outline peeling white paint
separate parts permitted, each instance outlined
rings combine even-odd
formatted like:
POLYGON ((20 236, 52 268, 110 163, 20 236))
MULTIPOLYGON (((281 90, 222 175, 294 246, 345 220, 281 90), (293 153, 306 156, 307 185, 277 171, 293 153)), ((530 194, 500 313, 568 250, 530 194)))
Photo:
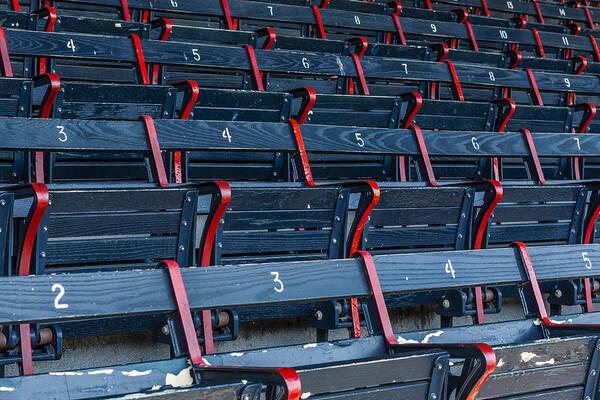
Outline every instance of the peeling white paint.
POLYGON ((522 352, 521 355, 521 360, 524 362, 528 362, 534 358, 538 357, 537 354, 530 352, 522 352))
POLYGON ((162 386, 160 385, 155 385, 149 390, 154 391, 156 391, 161 389, 162 386))
POLYGON ((94 375, 105 374, 109 375, 113 373, 115 371, 112 369, 102 369, 104 370, 100 370, 90 371, 87 373, 90 375, 94 375))
POLYGON ((397 340, 400 344, 415 343, 420 343, 416 340, 410 339, 406 339, 401 336, 399 336, 398 335, 397 340))
POLYGON ((313 348, 317 347, 317 343, 309 343, 311 344, 307 344, 303 346, 304 349, 309 348, 313 348))
POLYGON ((176 375, 169 373, 168 372, 165 380, 165 384, 173 387, 185 387, 193 385, 193 380, 191 372, 191 366, 182 370, 176 375))
POLYGON ((52 372, 48 373, 51 375, 60 376, 77 376, 84 375, 84 373, 82 372, 74 372, 69 371, 65 372, 52 372))
POLYGON ((300 398, 303 400, 308 398, 312 395, 311 394, 310 392, 305 392, 307 393, 302 393, 300 398))
POLYGON ((444 332, 445 331, 440 330, 433 333, 431 333, 425 336, 425 338, 420 342, 423 343, 428 343, 429 340, 433 337, 437 337, 441 336, 444 332))
POLYGON ((14 391, 15 389, 15 388, 0 386, 0 391, 14 391))
POLYGON ((209 365, 211 365, 210 361, 209 363, 205 358, 202 358, 202 362, 203 360, 204 364, 209 365))
POLYGON ((134 370, 130 370, 132 371, 121 371, 121 372, 123 375, 132 377, 143 376, 148 375, 152 373, 152 370, 140 371, 134 370))
POLYGON ((537 326, 541 325, 541 321, 538 317, 538 319, 535 319, 533 322, 533 324, 537 326))
POLYGON ((504 365, 504 363, 503 359, 501 359, 497 362, 496 367, 500 367, 504 365))
POLYGON ((229 354, 231 355, 229 356, 237 357, 241 357, 246 353, 240 352, 234 352, 229 354))
POLYGON ((267 350, 262 350, 262 353, 267 353, 267 350))
POLYGON ((536 367, 537 366, 550 365, 554 365, 555 363, 555 362, 554 358, 549 359, 551 360, 545 361, 541 361, 535 362, 536 367))

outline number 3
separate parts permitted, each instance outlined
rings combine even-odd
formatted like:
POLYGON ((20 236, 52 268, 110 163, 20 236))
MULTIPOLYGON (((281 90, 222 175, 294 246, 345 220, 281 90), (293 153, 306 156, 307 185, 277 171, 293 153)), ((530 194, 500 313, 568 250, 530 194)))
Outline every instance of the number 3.
POLYGON ((584 264, 585 268, 590 269, 592 268, 592 263, 589 257, 587 257, 588 253, 589 252, 582 252, 582 257, 584 261, 584 264))
POLYGON ((275 291, 279 293, 282 293, 284 290, 284 286, 283 282, 279 279, 279 272, 271 272, 270 275, 274 276, 273 282, 279 285, 278 288, 276 285, 274 288, 275 291))
POLYGON ((65 143, 68 139, 66 132, 64 130, 64 126, 56 126, 56 127, 58 130, 58 134, 60 135, 58 139, 61 142, 65 143))
POLYGON ((57 309, 65 309, 69 307, 68 304, 60 304, 60 300, 61 300, 65 293, 65 289, 64 288, 61 284, 57 283, 56 283, 52 285, 51 290, 54 293, 57 289, 59 292, 54 301, 54 307, 57 309))

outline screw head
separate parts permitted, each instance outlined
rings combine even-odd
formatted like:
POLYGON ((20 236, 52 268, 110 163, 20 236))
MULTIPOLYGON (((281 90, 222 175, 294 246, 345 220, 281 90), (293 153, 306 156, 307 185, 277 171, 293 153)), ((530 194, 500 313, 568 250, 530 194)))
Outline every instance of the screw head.
POLYGON ((182 226, 186 227, 188 224, 188 222, 187 221, 183 221, 182 224, 182 226))
POLYGON ((179 247, 179 251, 184 251, 185 249, 186 248, 182 245, 180 246, 179 247))
POLYGON ((46 257, 46 253, 45 252, 41 252, 40 255, 41 258, 45 258, 46 257))
POLYGON ((462 234, 458 234, 458 238, 460 239, 464 237, 463 236, 462 234))
POLYGON ((321 320, 323 319, 323 315, 322 311, 318 310, 317 310, 314 315, 315 319, 320 321, 321 320))
POLYGON ((451 304, 449 300, 448 299, 444 299, 442 302, 442 306, 444 309, 448 309, 449 308, 451 304))
POLYGON ((335 239, 332 239, 332 241, 334 244, 337 243, 337 239, 333 238, 335 239))
POLYGON ((437 399, 437 395, 435 393, 431 393, 430 398, 431 400, 435 400, 437 399))
POLYGON ((340 221, 340 217, 338 216, 336 216, 335 219, 335 221, 340 221))
POLYGON ((436 366, 436 367, 438 370, 442 370, 443 367, 442 364, 438 363, 436 366))
POLYGON ((186 196, 186 202, 191 202, 191 197, 190 196, 186 196))
POLYGON ((595 376, 596 374, 596 370, 594 369, 593 368, 590 372, 590 376, 595 376))
POLYGON ((4 200, 0 200, 0 206, 5 206, 6 205, 6 201, 4 200))
POLYGON ((557 298, 561 298, 562 296, 562 291, 560 289, 556 289, 554 292, 554 296, 557 298))
POLYGON ((166 336, 167 336, 171 333, 170 332, 168 325, 164 325, 161 330, 162 334, 166 336))

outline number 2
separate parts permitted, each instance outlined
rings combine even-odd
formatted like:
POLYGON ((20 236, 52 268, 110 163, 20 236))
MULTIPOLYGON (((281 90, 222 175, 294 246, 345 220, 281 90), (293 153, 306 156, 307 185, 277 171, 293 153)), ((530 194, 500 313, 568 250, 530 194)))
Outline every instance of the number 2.
POLYGON ((284 291, 284 286, 283 282, 279 279, 279 272, 270 272, 270 275, 274 276, 273 282, 279 285, 277 286, 275 286, 274 289, 276 292, 281 293, 284 291))
POLYGON ((453 267, 450 259, 449 258, 445 266, 445 271, 447 274, 451 274, 453 279, 455 279, 455 271, 453 267))
POLYGON ((589 257, 586 256, 588 256, 588 252, 582 252, 582 257, 584 261, 584 264, 585 268, 590 269, 592 268, 592 263, 589 257))
POLYGON ((59 292, 54 301, 54 307, 57 309, 65 309, 69 307, 68 304, 60 304, 60 301, 63 297, 65 293, 65 289, 64 288, 61 284, 57 283, 56 283, 52 285, 51 290, 54 293, 57 289, 59 292))

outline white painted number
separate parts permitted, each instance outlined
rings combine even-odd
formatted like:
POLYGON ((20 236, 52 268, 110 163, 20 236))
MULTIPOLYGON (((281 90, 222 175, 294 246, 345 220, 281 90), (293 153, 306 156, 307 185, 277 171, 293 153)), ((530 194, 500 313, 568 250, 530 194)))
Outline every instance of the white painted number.
POLYGON ((306 69, 310 68, 310 65, 307 59, 306 58, 302 58, 301 62, 302 62, 303 67, 306 69))
POLYGON ((507 1, 506 3, 508 8, 512 10, 513 9, 514 9, 513 3, 511 1, 507 1))
POLYGON ((455 279, 455 271, 453 267, 450 259, 449 258, 445 266, 445 272, 452 275, 453 279, 455 279))
POLYGON ((63 297, 65 293, 65 289, 64 288, 61 284, 57 283, 56 283, 52 285, 51 290, 54 293, 57 289, 59 292, 54 301, 54 307, 57 309, 65 309, 69 307, 68 304, 60 304, 60 301, 63 297))
POLYGON ((567 88, 570 88, 571 86, 570 80, 568 78, 564 78, 564 81, 567 88))
POLYGON ((192 49, 192 53, 193 53, 194 60, 199 61, 200 61, 201 58, 199 53, 198 49, 192 49))
POLYGON ((592 263, 589 257, 588 256, 588 252, 582 252, 582 257, 584 261, 584 264, 585 268, 590 269, 592 268, 592 263))
POLYGON ((562 16, 565 16, 566 15, 565 10, 566 9, 560 8, 559 10, 559 14, 562 16))
POLYGON ((281 293, 284 291, 284 286, 283 282, 279 279, 279 272, 273 272, 269 273, 273 276, 274 276, 273 282, 279 285, 277 286, 275 286, 274 289, 276 292, 281 293))
POLYGON ((579 150, 581 150, 580 141, 580 139, 578 138, 572 138, 576 141, 578 149, 579 150))
POLYGON ((356 15, 355 17, 354 15, 355 23, 358 25, 362 24, 361 23, 359 18, 360 17, 356 15))
POLYGON ((489 75, 490 81, 495 81, 495 77, 493 72, 491 71, 490 70, 489 75))
POLYGON ((562 40, 564 45, 568 46, 569 44, 568 38, 564 36, 563 35, 562 40))
POLYGON ((507 39, 508 35, 507 37, 507 32, 504 30, 499 30, 500 37, 503 39, 507 39))
POLYGON ((269 8, 270 14, 271 16, 275 15, 273 13, 273 6, 267 6, 268 10, 269 8))
POLYGON ((475 150, 479 150, 480 148, 480 146, 475 137, 472 137, 471 141, 473 146, 475 150))
POLYGON ((74 52, 76 51, 73 39, 69 39, 67 42, 67 48, 71 49, 73 53, 74 52))
POLYGON ((357 142, 357 143, 359 146, 360 147, 364 147, 365 143, 362 137, 361 138, 361 133, 356 133, 355 135, 357 142))
POLYGON ((173 0, 171 0, 171 3, 172 7, 177 8, 178 6, 178 5, 177 1, 173 0))
POLYGON ((403 66, 405 70, 405 74, 408 74, 407 64, 405 63, 400 64, 403 66))
POLYGON ((431 24, 430 26, 432 30, 432 32, 435 32, 433 33, 437 32, 437 28, 435 24, 431 24))
POLYGON ((56 126, 56 127, 58 130, 59 137, 58 140, 63 143, 67 141, 68 138, 66 133, 64 130, 64 126, 56 126))
POLYGON ((231 135, 228 128, 226 128, 222 133, 222 137, 228 140, 229 143, 231 143, 231 135))

